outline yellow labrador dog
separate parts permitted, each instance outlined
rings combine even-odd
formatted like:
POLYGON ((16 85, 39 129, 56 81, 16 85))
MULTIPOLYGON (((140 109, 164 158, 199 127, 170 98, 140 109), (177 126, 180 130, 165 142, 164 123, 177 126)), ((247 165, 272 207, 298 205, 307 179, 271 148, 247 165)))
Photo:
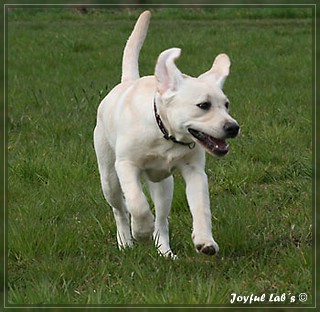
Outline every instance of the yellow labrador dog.
POLYGON ((186 194, 193 220, 192 240, 197 251, 210 256, 218 252, 218 246, 212 235, 210 206, 207 177, 205 171, 205 150, 213 155, 222 156, 228 154, 228 145, 225 139, 237 137, 239 130, 239 125, 228 113, 229 100, 221 89, 229 73, 230 61, 226 54, 218 54, 211 69, 197 78, 191 77, 180 72, 174 61, 180 56, 181 50, 177 48, 167 49, 158 56, 154 75, 140 78, 138 64, 139 53, 146 36, 151 14, 146 11, 141 14, 125 47, 123 57, 121 82, 102 100, 97 113, 97 122, 94 132, 94 143, 104 196, 112 208, 117 226, 117 241, 120 249, 133 245, 133 240, 143 240, 153 238, 160 255, 176 258, 169 245, 168 217, 173 195, 173 180, 172 173, 175 168, 179 169, 186 183, 186 194), (150 209, 141 184, 141 177, 145 177, 155 208, 155 219, 150 209))

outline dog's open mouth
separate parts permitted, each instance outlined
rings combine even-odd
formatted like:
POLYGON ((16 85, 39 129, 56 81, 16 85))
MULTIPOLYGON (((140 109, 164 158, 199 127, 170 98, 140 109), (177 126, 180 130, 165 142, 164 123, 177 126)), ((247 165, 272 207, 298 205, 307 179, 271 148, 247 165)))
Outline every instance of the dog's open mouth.
POLYGON ((221 139, 217 139, 203 132, 199 131, 189 128, 188 130, 199 142, 202 146, 206 148, 206 150, 213 154, 217 156, 223 156, 227 154, 229 149, 229 146, 226 141, 221 139))

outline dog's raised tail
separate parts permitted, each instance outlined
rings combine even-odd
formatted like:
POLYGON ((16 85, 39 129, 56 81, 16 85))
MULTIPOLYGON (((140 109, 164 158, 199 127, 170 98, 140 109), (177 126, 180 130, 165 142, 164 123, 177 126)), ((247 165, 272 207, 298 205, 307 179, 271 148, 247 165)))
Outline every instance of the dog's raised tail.
POLYGON ((151 15, 150 11, 144 11, 139 17, 131 34, 126 44, 123 55, 122 64, 122 73, 121 82, 140 79, 138 62, 139 56, 140 51, 146 37, 150 19, 151 15))

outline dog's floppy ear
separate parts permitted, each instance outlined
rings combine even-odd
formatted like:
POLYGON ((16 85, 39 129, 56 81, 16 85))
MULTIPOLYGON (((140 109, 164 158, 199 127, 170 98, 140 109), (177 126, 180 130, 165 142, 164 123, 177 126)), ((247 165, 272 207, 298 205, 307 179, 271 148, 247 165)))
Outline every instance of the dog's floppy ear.
POLYGON ((204 73, 198 77, 199 79, 207 81, 211 83, 215 83, 218 87, 222 89, 223 86, 226 79, 229 74, 229 71, 231 63, 229 58, 228 55, 224 54, 219 54, 215 59, 212 66, 210 70, 204 73))
POLYGON ((180 84, 183 79, 182 74, 176 66, 174 62, 180 55, 182 49, 176 48, 172 48, 162 52, 159 56, 155 69, 155 74, 157 81, 157 89, 162 96, 166 91, 176 92, 180 84))

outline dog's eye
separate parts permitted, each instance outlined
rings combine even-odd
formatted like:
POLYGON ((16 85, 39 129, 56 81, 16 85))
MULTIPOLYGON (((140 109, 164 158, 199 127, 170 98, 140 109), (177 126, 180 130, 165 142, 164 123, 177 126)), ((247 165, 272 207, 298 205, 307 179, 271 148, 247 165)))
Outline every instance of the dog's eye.
POLYGON ((229 104, 228 100, 225 104, 226 109, 228 110, 229 108, 229 104))
POLYGON ((209 110, 211 106, 211 103, 209 102, 204 102, 196 105, 198 106, 198 107, 204 110, 209 110))

